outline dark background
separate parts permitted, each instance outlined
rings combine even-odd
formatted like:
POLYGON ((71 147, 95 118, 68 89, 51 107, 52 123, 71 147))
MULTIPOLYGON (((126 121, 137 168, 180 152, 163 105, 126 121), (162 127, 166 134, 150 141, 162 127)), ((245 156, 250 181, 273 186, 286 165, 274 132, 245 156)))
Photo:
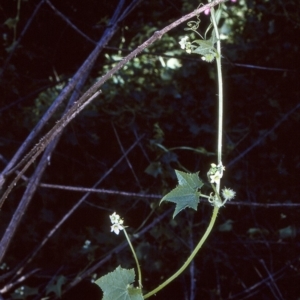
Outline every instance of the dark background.
MULTIPOLYGON (((168 33, 129 63, 102 86, 102 95, 90 105, 66 128, 41 181, 62 186, 92 187, 120 158, 125 151, 140 137, 142 141, 114 169, 97 188, 115 191, 110 194, 102 192, 92 193, 56 232, 23 272, 39 270, 3 294, 4 299, 41 299, 47 296, 53 299, 62 293, 64 299, 101 299, 101 290, 90 282, 112 271, 119 265, 125 268, 134 268, 135 264, 129 248, 110 252, 125 240, 124 236, 110 233, 109 215, 115 211, 123 217, 130 234, 151 224, 173 204, 158 205, 161 196, 176 186, 174 169, 198 172, 206 184, 204 188, 209 194, 206 175, 211 163, 216 163, 217 125, 217 83, 215 63, 208 64, 195 54, 189 55, 181 50, 178 41, 187 34, 184 23, 168 33), (84 273, 105 258, 109 258, 92 272, 84 273), (83 274, 75 288, 69 290, 70 285, 83 274), (88 239, 91 243, 87 249, 82 248, 88 239), (25 295, 19 292, 25 285, 25 295)), ((189 269, 165 289, 157 294, 156 299, 300 299, 300 255, 299 187, 300 153, 299 115, 300 31, 300 8, 297 0, 247 1, 227 2, 221 22, 224 88, 225 97, 223 163, 226 167, 222 185, 236 190, 237 197, 221 210, 213 232, 189 269)), ((35 0, 21 1, 15 39, 11 19, 16 18, 18 1, 5 0, 0 3, 1 32, 0 55, 1 64, 0 87, 0 151, 2 168, 6 165, 47 109, 94 48, 104 31, 119 2, 115 1, 51 1, 64 18, 59 17, 45 1, 31 21, 33 11, 40 2, 35 0), (15 48, 10 47, 28 23, 32 22, 15 48), (82 31, 88 39, 72 28, 66 19, 82 31)), ((172 221, 172 211, 133 242, 138 254, 143 273, 145 290, 150 291, 178 269, 201 237, 211 217, 212 208, 203 198, 196 212, 189 209, 181 213, 172 221)), ((87 81, 84 90, 114 66, 117 61, 129 53, 158 30, 196 8, 199 2, 190 0, 143 0, 119 25, 119 29, 99 56, 87 81)), ((1 288, 17 281, 22 275, 3 276, 23 263, 49 232, 85 193, 39 186, 1 265, 1 288)), ((5 203, 0 213, 0 229, 3 234, 24 192, 25 183, 20 181, 5 203)), ((36 142, 50 129, 61 116, 62 107, 46 125, 36 142)), ((201 15, 200 33, 204 34, 209 22, 209 16, 201 15)), ((30 178, 37 163, 25 175, 30 178)))

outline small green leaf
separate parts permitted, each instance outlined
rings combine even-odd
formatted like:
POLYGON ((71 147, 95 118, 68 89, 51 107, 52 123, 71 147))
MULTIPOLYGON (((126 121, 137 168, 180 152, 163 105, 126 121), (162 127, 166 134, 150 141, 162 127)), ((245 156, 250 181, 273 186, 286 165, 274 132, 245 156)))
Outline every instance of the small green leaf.
POLYGON ((142 292, 141 289, 132 287, 132 284, 135 278, 135 273, 133 269, 127 270, 129 269, 124 269, 119 266, 112 272, 98 279, 95 283, 101 288, 103 292, 103 296, 102 300, 143 300, 142 292))
POLYGON ((62 287, 66 282, 67 281, 65 276, 61 275, 57 276, 59 277, 54 278, 54 280, 49 283, 46 288, 46 295, 50 294, 52 291, 57 297, 61 297, 62 287))
POLYGON ((297 230, 296 230, 295 226, 288 226, 279 230, 279 235, 281 239, 295 238, 297 234, 297 230))
POLYGON ((17 17, 15 18, 8 18, 4 23, 4 25, 6 25, 10 28, 8 29, 12 29, 15 28, 19 20, 17 17))
POLYGON ((175 171, 178 181, 178 186, 170 192, 164 196, 160 202, 165 201, 176 203, 175 212, 174 210, 173 218, 182 210, 188 207, 197 210, 197 206, 199 202, 200 192, 198 191, 203 185, 202 181, 199 178, 198 174, 199 172, 191 174, 176 170, 175 171))
POLYGON ((11 298, 14 299, 23 299, 21 300, 27 299, 28 295, 29 296, 37 295, 39 293, 38 288, 32 288, 26 285, 24 286, 22 286, 15 290, 14 293, 10 294, 11 298))
POLYGON ((15 47, 18 43, 19 42, 15 41, 13 42, 12 43, 12 44, 5 48, 6 52, 10 53, 15 47))
POLYGON ((233 220, 229 219, 227 221, 220 225, 219 224, 218 230, 221 232, 227 232, 231 231, 233 227, 232 222, 233 224, 233 220))
POLYGON ((199 46, 191 52, 196 53, 201 55, 204 55, 212 53, 215 51, 213 44, 211 40, 196 40, 192 42, 195 43, 199 45, 199 46))
POLYGON ((162 174, 162 167, 160 162, 152 162, 145 170, 145 171, 148 175, 152 175, 153 177, 157 178, 158 175, 162 174))
POLYGON ((188 186, 192 189, 196 189, 194 190, 200 189, 203 185, 202 181, 200 180, 198 175, 199 173, 200 172, 192 173, 193 174, 183 172, 181 171, 175 170, 176 175, 178 180, 178 184, 181 186, 188 186))

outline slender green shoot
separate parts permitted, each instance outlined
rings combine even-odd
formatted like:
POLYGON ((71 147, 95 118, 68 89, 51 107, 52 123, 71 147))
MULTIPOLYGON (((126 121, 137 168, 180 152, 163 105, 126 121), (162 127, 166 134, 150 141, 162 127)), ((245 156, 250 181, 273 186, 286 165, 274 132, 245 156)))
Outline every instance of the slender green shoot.
POLYGON ((137 267, 138 273, 138 277, 139 287, 141 290, 143 286, 142 285, 142 276, 140 267, 137 256, 136 255, 135 251, 133 247, 129 237, 127 233, 125 228, 124 227, 123 231, 130 247, 133 254, 133 256, 135 260, 137 267))
POLYGON ((155 294, 166 286, 170 283, 182 273, 188 266, 194 258, 199 251, 209 235, 215 223, 218 214, 219 208, 219 207, 214 206, 214 208, 211 220, 204 234, 195 248, 191 254, 186 261, 179 270, 164 282, 156 288, 150 292, 144 295, 144 299, 146 299, 155 294))

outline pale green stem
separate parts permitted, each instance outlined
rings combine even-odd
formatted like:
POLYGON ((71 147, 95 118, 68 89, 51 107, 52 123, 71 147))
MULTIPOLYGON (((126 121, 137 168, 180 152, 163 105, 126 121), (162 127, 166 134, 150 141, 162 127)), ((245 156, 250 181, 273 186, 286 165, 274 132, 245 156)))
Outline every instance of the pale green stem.
MULTIPOLYGON (((218 117, 218 145, 217 149, 218 153, 218 164, 222 163, 222 148, 223 114, 223 86, 222 81, 221 58, 221 48, 220 37, 215 17, 215 12, 213 8, 211 8, 211 12, 212 20, 217 40, 217 52, 218 54, 216 58, 217 65, 218 83, 218 106, 219 110, 218 117)), ((173 275, 155 289, 143 296, 145 300, 146 299, 155 294, 162 289, 176 278, 185 270, 201 248, 204 243, 209 235, 211 231, 216 220, 219 209, 220 208, 215 205, 210 223, 201 239, 196 247, 187 260, 179 270, 173 275)), ((220 183, 217 183, 216 188, 213 187, 214 190, 220 201, 221 200, 219 195, 220 187, 220 183)))
MULTIPOLYGON (((218 81, 218 130, 218 163, 219 165, 222 161, 222 143, 223 121, 223 82, 222 78, 221 59, 221 46, 220 37, 215 17, 215 12, 214 8, 211 8, 211 17, 213 24, 214 30, 216 35, 217 43, 217 54, 218 54, 216 58, 217 67, 218 81)), ((217 184, 217 191, 219 192, 220 188, 220 184, 217 184)))
POLYGON ((138 272, 138 276, 139 288, 142 289, 142 278, 140 266, 134 249, 131 242, 129 237, 125 229, 125 227, 123 230, 126 238, 133 254, 137 267, 138 272))
MULTIPOLYGON (((221 59, 221 45, 219 32, 215 17, 215 11, 213 7, 211 9, 211 17, 213 24, 214 30, 216 35, 217 43, 217 52, 216 61, 217 65, 218 83, 218 144, 217 148, 218 156, 218 164, 222 163, 222 144, 223 122, 223 82, 222 78, 221 59)), ((216 185, 217 194, 221 193, 220 192, 220 180, 216 185)))
POLYGON ((215 206, 213 212, 211 220, 204 234, 199 242, 196 247, 183 265, 179 270, 164 282, 156 288, 150 292, 144 295, 144 299, 146 299, 155 294, 162 289, 176 278, 185 270, 201 248, 204 243, 209 235, 213 227, 216 220, 219 209, 219 208, 215 206))

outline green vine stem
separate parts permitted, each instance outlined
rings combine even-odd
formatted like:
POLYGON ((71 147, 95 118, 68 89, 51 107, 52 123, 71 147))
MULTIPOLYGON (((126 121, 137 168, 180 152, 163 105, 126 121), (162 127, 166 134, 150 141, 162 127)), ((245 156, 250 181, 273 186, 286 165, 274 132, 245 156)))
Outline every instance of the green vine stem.
POLYGON ((124 233, 130 247, 134 257, 137 267, 138 272, 138 276, 139 288, 142 289, 142 276, 140 267, 136 254, 129 237, 124 227, 123 229, 124 233))
POLYGON ((204 234, 195 248, 191 254, 186 261, 179 270, 164 282, 156 288, 150 292, 144 295, 144 299, 146 299, 155 294, 166 286, 170 283, 182 273, 188 266, 194 258, 198 252, 199 251, 209 235, 215 223, 218 214, 219 208, 215 206, 213 212, 211 220, 204 234))
MULTIPOLYGON (((217 149, 218 155, 218 165, 221 164, 222 166, 222 144, 223 122, 223 82, 222 78, 221 57, 221 44, 220 37, 216 20, 215 15, 215 11, 213 7, 211 9, 211 17, 217 41, 217 51, 216 62, 217 66, 218 84, 218 145, 217 149)), ((217 184, 216 189, 219 194, 220 191, 220 180, 217 184)))
MULTIPOLYGON (((211 7, 211 17, 216 36, 217 42, 217 54, 216 58, 218 81, 218 144, 217 148, 218 156, 218 165, 222 165, 222 142, 223 120, 223 84, 222 80, 221 57, 221 46, 220 37, 215 16, 215 11, 213 7, 211 7)), ((213 211, 212 217, 210 222, 204 234, 200 240, 196 247, 186 261, 179 270, 164 282, 156 288, 150 292, 144 295, 144 300, 155 294, 166 286, 176 278, 187 268, 190 263, 194 258, 199 251, 209 235, 214 225, 219 211, 219 207, 215 205, 213 211)), ((219 198, 220 186, 220 181, 216 184, 216 189, 214 189, 219 198)))

